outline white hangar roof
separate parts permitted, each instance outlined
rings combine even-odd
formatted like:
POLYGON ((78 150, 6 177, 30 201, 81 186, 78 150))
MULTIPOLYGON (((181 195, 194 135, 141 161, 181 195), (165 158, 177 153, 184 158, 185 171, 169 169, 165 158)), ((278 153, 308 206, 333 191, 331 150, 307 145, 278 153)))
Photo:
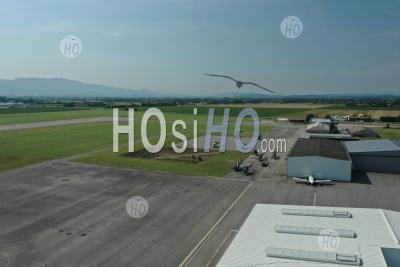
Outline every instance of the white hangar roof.
POLYGON ((221 267, 255 266, 260 267, 266 266, 301 267, 313 267, 317 266, 336 267, 351 265, 369 267, 389 267, 396 266, 387 262, 400 256, 399 238, 400 234, 400 212, 389 211, 378 209, 347 208, 256 204, 232 242, 216 266, 221 267), (339 234, 338 248, 333 251, 325 251, 319 243, 320 231, 326 229, 333 229, 339 234), (384 252, 390 249, 389 253, 384 252))

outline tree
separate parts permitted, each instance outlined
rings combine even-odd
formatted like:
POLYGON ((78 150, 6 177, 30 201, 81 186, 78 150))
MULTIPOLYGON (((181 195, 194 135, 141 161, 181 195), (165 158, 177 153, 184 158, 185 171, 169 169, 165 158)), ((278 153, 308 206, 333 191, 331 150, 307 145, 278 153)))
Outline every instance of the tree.
POLYGON ((309 113, 308 115, 307 113, 306 120, 307 123, 311 121, 311 119, 315 118, 317 116, 315 114, 311 113, 309 113))

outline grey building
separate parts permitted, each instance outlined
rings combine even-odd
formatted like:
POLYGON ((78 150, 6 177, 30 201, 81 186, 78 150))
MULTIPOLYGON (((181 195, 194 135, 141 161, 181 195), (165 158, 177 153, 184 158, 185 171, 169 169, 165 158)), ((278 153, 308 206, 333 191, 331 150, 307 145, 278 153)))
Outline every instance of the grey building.
POLYGON ((353 163, 353 167, 355 170, 375 172, 394 173, 400 173, 400 140, 389 140, 386 139, 382 140, 377 140, 355 141, 346 141, 345 144, 350 155, 353 163))
POLYGON ((311 175, 319 179, 328 179, 338 181, 351 181, 352 161, 343 142, 338 140, 322 139, 298 139, 289 154, 287 159, 288 173, 288 177, 307 177, 311 175))

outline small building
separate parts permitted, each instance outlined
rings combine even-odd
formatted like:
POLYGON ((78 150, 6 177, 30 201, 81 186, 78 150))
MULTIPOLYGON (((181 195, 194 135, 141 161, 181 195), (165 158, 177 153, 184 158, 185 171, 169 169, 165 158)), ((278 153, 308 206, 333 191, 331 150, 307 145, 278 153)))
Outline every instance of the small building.
POLYGON ((400 140, 377 139, 379 140, 351 141, 346 141, 345 143, 347 150, 350 155, 352 159, 353 165, 353 169, 361 171, 377 172, 390 173, 400 173, 400 140))
POLYGON ((253 266, 262 267, 276 266, 295 267, 310 267, 321 266, 328 267, 351 266, 376 267, 400 267, 400 212, 380 209, 348 208, 286 205, 256 204, 250 213, 216 266, 221 267, 253 266))
POLYGON ((287 175, 290 177, 308 177, 310 174, 319 179, 326 179, 338 181, 351 181, 352 161, 343 142, 338 140, 315 138, 317 139, 298 139, 289 153, 287 159, 287 175))
POLYGON ((333 123, 331 119, 329 118, 313 118, 309 121, 312 123, 323 123, 321 124, 331 125, 333 123))
POLYGON ((309 124, 306 129, 307 132, 310 133, 330 133, 330 125, 320 122, 316 122, 309 124))

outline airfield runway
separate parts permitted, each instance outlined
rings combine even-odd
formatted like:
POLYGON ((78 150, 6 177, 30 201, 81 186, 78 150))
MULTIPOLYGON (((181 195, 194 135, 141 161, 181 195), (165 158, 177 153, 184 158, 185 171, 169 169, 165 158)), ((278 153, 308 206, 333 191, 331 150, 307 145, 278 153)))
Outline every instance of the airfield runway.
POLYGON ((64 161, 52 161, 0 174, 0 266, 189 266, 214 266, 243 222, 255 203, 382 208, 400 211, 400 180, 398 175, 369 173, 370 174, 356 173, 354 183, 336 183, 329 185, 314 187, 296 183, 287 178, 277 177, 248 181, 226 178, 213 178, 185 176, 159 172, 150 172, 81 164, 64 161), (130 218, 125 210, 125 203, 130 197, 138 195, 146 198, 149 203, 149 211, 145 217, 138 219, 130 218))
POLYGON ((249 182, 224 179, 211 179, 155 172, 146 172, 80 164, 62 161, 49 162, 1 174, 0 181, 0 266, 177 266, 201 238, 226 210, 229 206, 246 187, 249 182), (137 219, 129 217, 125 209, 126 200, 134 196, 142 196, 149 202, 149 211, 143 218, 137 219))

